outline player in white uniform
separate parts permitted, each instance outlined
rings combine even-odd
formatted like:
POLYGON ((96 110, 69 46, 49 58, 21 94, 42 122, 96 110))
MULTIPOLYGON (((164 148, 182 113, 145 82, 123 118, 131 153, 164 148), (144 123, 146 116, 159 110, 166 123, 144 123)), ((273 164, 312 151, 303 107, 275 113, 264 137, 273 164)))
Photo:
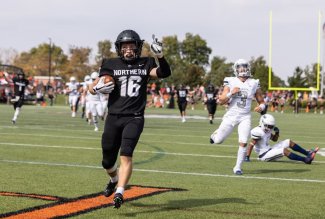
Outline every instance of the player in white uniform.
POLYGON ((73 76, 71 77, 70 78, 70 82, 66 84, 67 86, 67 92, 69 95, 69 104, 71 108, 72 113, 72 117, 76 117, 77 106, 80 95, 79 90, 79 84, 74 76, 73 76))
MULTIPOLYGON (((94 131, 98 131, 98 117, 102 118, 103 116, 103 109, 100 97, 100 93, 95 93, 97 94, 90 94, 87 98, 87 99, 89 102, 90 110, 92 115, 93 123, 95 127, 94 131)), ((91 75, 92 82, 93 81, 95 81, 99 76, 98 72, 93 72, 91 75)), ((88 94, 89 93, 89 89, 86 90, 88 90, 88 94)), ((89 88, 89 84, 88 87, 89 88)))
POLYGON ((100 93, 100 99, 102 104, 103 110, 103 115, 102 120, 104 120, 105 119, 107 115, 108 109, 107 107, 109 98, 109 94, 106 94, 100 93))
POLYGON ((319 149, 319 147, 308 151, 303 148, 291 140, 289 139, 279 142, 271 147, 269 143, 270 140, 274 141, 274 142, 278 140, 280 130, 275 125, 275 120, 273 116, 269 114, 264 114, 260 121, 260 125, 251 130, 251 136, 252 140, 248 147, 246 159, 244 160, 248 161, 251 154, 253 148, 258 155, 258 159, 262 161, 275 161, 285 156, 292 160, 300 161, 307 164, 311 164, 316 154, 319 149), (290 149, 298 152, 306 156, 301 156, 291 152, 290 149), (272 129, 276 133, 272 134, 272 129))
POLYGON ((226 77, 224 80, 224 88, 222 93, 219 97, 220 104, 229 104, 229 106, 218 129, 210 136, 210 143, 221 144, 233 131, 234 127, 238 125, 239 147, 237 154, 237 159, 235 167, 233 168, 233 172, 237 175, 242 175, 243 173, 241 167, 245 157, 247 143, 250 135, 251 125, 251 109, 252 101, 255 97, 259 105, 253 109, 259 113, 265 109, 264 101, 260 87, 259 80, 251 78, 250 66, 248 62, 242 59, 238 59, 233 66, 235 77, 226 77))
POLYGON ((91 77, 88 75, 87 74, 84 78, 84 82, 81 83, 82 89, 80 101, 80 104, 82 108, 82 113, 81 118, 85 118, 84 117, 86 113, 86 101, 87 103, 86 97, 86 93, 88 92, 84 92, 87 88, 87 84, 90 83, 92 83, 91 77))

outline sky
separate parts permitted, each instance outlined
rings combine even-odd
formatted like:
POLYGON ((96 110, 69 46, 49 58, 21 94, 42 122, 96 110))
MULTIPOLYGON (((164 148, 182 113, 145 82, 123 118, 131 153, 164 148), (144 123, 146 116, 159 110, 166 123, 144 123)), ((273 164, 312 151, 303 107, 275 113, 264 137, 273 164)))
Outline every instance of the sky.
MULTIPOLYGON (((179 42, 184 39, 186 33, 198 34, 212 50, 211 58, 217 56, 226 58, 228 62, 234 62, 241 57, 247 60, 263 56, 269 65, 269 32, 269 15, 272 10, 272 55, 271 64, 275 74, 285 80, 293 74, 295 67, 299 66, 303 68, 318 61, 318 27, 319 13, 321 13, 321 27, 325 20, 325 0, 319 0, 183 0, 158 0, 154 1, 146 0, 41 0, 1 0, 0 27, 0 51, 16 50, 18 52, 28 51, 39 44, 52 42, 63 49, 67 53, 70 46, 88 47, 93 49, 93 57, 97 51, 97 42, 105 40, 114 42, 118 34, 124 29, 132 29, 139 33, 140 37, 150 43, 152 34, 160 37, 177 35, 179 42)), ((324 59, 325 37, 320 39, 320 59, 322 64, 324 59)))

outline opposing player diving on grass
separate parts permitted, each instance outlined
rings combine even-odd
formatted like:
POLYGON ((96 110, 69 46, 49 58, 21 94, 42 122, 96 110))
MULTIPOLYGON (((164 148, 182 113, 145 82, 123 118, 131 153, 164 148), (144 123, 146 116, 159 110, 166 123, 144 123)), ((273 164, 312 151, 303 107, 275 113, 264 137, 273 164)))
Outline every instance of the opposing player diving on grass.
POLYGON ((253 148, 258 155, 258 159, 262 161, 275 161, 285 156, 292 160, 304 162, 306 164, 311 164, 316 154, 320 147, 310 150, 306 150, 300 146, 296 143, 289 139, 283 140, 272 146, 269 143, 270 139, 275 142, 278 140, 280 131, 278 127, 275 126, 275 120, 273 116, 269 114, 266 114, 261 117, 259 126, 258 126, 251 130, 251 137, 252 139, 248 147, 247 153, 245 161, 250 161, 250 156, 253 148), (305 156, 301 156, 290 151, 297 151, 305 156), (274 131, 274 133, 271 132, 274 131))

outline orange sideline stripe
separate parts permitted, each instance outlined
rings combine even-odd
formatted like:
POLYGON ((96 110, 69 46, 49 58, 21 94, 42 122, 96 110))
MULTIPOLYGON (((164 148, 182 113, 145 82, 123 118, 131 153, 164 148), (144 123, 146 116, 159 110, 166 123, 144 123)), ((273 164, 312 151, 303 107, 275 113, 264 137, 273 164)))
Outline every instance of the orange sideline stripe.
MULTIPOLYGON (((40 206, 30 209, 29 211, 13 212, 14 215, 8 215, 3 217, 2 218, 0 214, 0 218, 13 219, 22 219, 47 218, 51 218, 76 215, 96 209, 102 208, 103 207, 112 206, 113 199, 113 195, 108 198, 99 193, 92 197, 88 196, 81 198, 69 200, 64 200, 64 201, 49 205, 40 206)), ((176 190, 178 189, 166 188, 159 188, 147 187, 131 186, 131 188, 125 191, 124 196, 124 200, 125 202, 137 199, 141 197, 163 192, 176 190)))
POLYGON ((39 199, 53 201, 58 201, 62 199, 63 198, 52 196, 44 195, 28 194, 19 193, 9 192, 0 192, 0 196, 6 196, 21 197, 25 197, 39 199))

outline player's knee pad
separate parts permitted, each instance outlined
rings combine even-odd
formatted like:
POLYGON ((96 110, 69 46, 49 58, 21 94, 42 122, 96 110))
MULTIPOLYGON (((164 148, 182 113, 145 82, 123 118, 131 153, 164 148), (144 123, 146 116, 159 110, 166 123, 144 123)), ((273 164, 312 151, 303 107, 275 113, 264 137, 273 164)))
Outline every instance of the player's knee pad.
POLYGON ((114 168, 114 166, 116 162, 116 160, 110 159, 108 157, 108 159, 104 157, 102 161, 102 165, 104 169, 111 170, 115 169, 114 168))
POLYGON ((113 168, 116 163, 117 158, 118 154, 118 149, 117 151, 115 150, 109 150, 105 149, 101 152, 103 153, 102 165, 104 169, 109 169, 113 168))
POLYGON ((116 172, 117 168, 117 164, 115 163, 113 167, 106 169, 108 173, 112 173, 116 172))

